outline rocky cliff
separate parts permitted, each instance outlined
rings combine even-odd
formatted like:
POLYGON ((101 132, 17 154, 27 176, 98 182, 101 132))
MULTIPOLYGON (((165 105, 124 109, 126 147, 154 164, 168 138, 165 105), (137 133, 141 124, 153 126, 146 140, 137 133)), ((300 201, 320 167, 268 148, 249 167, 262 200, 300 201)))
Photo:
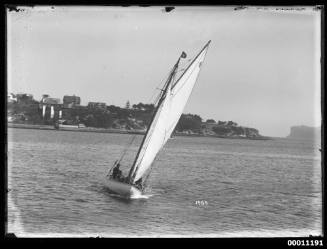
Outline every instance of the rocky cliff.
POLYGON ((300 139, 313 140, 319 138, 321 135, 321 131, 320 127, 313 127, 305 126, 301 125, 303 126, 295 126, 291 127, 290 132, 290 133, 287 137, 287 138, 294 139, 300 139))

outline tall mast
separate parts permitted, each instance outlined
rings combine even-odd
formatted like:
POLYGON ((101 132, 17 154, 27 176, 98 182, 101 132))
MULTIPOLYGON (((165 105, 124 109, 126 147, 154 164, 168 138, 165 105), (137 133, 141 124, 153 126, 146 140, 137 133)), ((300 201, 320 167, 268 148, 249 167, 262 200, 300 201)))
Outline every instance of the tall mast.
POLYGON ((170 85, 170 83, 174 76, 178 67, 179 62, 182 55, 178 58, 178 59, 173 68, 165 84, 163 92, 161 92, 161 96, 156 107, 153 115, 149 125, 145 134, 142 141, 132 166, 129 172, 128 178, 128 182, 131 183, 132 181, 133 175, 131 175, 135 172, 136 164, 138 157, 141 151, 147 136, 149 132, 151 126, 157 113, 162 102, 170 85))

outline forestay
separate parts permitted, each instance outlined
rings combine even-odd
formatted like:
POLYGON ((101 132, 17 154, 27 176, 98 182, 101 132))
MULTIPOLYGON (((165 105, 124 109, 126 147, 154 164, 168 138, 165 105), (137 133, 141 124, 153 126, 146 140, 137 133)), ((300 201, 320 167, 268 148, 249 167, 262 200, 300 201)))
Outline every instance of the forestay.
POLYGON ((155 116, 147 133, 139 153, 135 161, 135 166, 133 174, 133 183, 140 179, 147 171, 149 169, 157 154, 165 144, 170 137, 182 113, 185 106, 194 86, 200 71, 201 64, 203 63, 208 48, 209 42, 192 62, 176 82, 173 85, 172 82, 168 82, 168 88, 163 100, 158 108, 155 116))

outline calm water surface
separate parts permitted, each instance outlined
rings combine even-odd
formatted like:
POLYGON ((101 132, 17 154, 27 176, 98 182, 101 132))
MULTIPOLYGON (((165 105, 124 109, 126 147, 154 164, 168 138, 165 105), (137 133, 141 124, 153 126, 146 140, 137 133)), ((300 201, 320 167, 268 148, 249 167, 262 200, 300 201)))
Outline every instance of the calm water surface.
MULTIPOLYGON (((278 139, 267 141, 211 138, 177 137, 170 139, 155 161, 149 182, 150 187, 147 199, 124 200, 111 195, 104 185, 104 177, 108 169, 120 156, 133 135, 20 129, 8 128, 8 186, 10 190, 8 201, 8 230, 22 236, 172 236, 304 236, 321 234, 322 205, 321 200, 321 156, 319 151, 320 145, 318 141, 311 141, 278 139), (198 205, 196 201, 203 201, 203 205, 198 205)), ((133 144, 123 161, 123 167, 127 173, 143 136, 137 135, 133 144)))

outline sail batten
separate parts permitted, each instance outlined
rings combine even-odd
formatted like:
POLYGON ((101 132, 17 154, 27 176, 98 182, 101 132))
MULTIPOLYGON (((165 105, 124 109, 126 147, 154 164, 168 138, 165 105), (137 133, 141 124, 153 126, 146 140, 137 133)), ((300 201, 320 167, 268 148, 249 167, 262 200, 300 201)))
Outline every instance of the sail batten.
POLYGON ((130 172, 131 181, 134 183, 144 176, 151 166, 151 165, 159 152, 163 147, 170 137, 176 126, 194 86, 199 74, 201 65, 204 60, 210 40, 193 60, 187 68, 174 84, 171 82, 174 76, 178 65, 179 59, 175 65, 173 70, 167 82, 164 93, 162 95, 152 120, 140 147, 132 168, 130 172))

